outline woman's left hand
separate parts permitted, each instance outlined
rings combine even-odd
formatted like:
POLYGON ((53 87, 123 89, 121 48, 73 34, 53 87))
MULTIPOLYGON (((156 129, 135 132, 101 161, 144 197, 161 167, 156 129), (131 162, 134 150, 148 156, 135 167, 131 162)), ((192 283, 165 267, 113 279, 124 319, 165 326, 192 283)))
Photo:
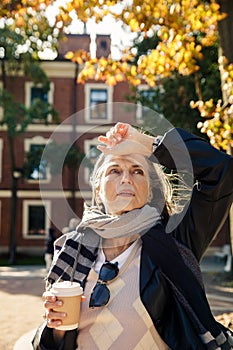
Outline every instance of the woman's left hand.
POLYGON ((101 136, 97 139, 105 145, 100 145, 96 147, 105 154, 109 154, 120 155, 130 154, 134 153, 143 155, 148 157, 152 152, 152 145, 154 137, 145 134, 140 132, 134 128, 130 125, 125 123, 118 123, 108 131, 105 136, 101 136))

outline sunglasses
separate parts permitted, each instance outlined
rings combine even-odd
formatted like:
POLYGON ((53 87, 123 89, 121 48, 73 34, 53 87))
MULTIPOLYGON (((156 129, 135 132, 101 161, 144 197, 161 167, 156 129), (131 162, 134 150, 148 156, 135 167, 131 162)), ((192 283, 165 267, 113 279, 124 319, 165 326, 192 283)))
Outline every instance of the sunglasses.
POLYGON ((102 265, 102 266, 99 273, 99 278, 94 288, 93 289, 90 299, 89 306, 90 308, 99 307, 105 306, 108 302, 110 298, 110 291, 106 284, 110 281, 114 279, 118 274, 119 273, 118 262, 114 263, 107 262, 102 265))

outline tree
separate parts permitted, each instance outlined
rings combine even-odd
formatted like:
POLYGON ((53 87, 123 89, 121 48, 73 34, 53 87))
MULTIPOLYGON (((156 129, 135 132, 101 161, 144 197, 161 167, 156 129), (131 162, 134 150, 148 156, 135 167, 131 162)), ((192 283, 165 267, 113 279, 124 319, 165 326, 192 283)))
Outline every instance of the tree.
MULTIPOLYGON (((221 88, 220 75, 217 64, 218 56, 218 48, 216 44, 212 46, 203 48, 203 53, 204 59, 199 62, 200 71, 184 76, 175 71, 168 77, 161 79, 156 86, 141 92, 137 88, 133 88, 133 92, 128 99, 134 102, 138 102, 163 115, 170 123, 176 127, 182 127, 191 132, 198 133, 197 125, 200 120, 200 115, 196 109, 192 109, 189 102, 198 98, 198 92, 201 91, 203 100, 213 99, 216 103, 221 96, 221 88)), ((140 37, 134 40, 134 45, 137 51, 134 62, 137 62, 140 55, 145 54, 153 48, 159 41, 158 36, 143 39, 142 41, 140 37)), ((146 114, 144 110, 143 122, 143 126, 152 130, 155 121, 151 119, 151 113, 146 114)))
POLYGON ((77 169, 81 163, 85 158, 85 154, 81 151, 79 147, 73 145, 62 143, 58 144, 58 143, 54 141, 46 145, 46 151, 43 155, 44 149, 43 145, 31 150, 26 154, 24 166, 24 173, 26 177, 30 176, 30 175, 35 169, 39 170, 41 163, 41 158, 45 162, 44 167, 49 167, 49 172, 53 175, 59 174, 62 170, 60 166, 60 160, 64 159, 64 166, 66 166, 70 169, 77 169), (56 154, 56 157, 53 155, 56 154), (64 158, 65 154, 65 160, 64 158))
MULTIPOLYGON (((1 18, 0 39, 0 55, 2 87, 0 98, 0 105, 3 109, 3 116, 0 122, 0 126, 5 126, 10 157, 11 181, 11 217, 9 239, 10 239, 9 250, 9 260, 11 264, 15 264, 16 252, 15 221, 17 210, 17 180, 20 175, 16 166, 16 154, 15 141, 18 135, 24 132, 29 124, 33 123, 35 117, 47 123, 47 118, 50 114, 53 120, 57 118, 57 113, 48 102, 34 99, 32 107, 28 108, 22 103, 16 100, 13 87, 14 81, 22 72, 33 81, 35 85, 39 85, 45 93, 49 90, 49 81, 38 61, 40 53, 47 48, 53 49, 58 38, 58 32, 55 36, 54 28, 50 26, 47 19, 43 16, 43 11, 36 13, 32 11, 19 13, 15 13, 10 19, 6 17, 10 14, 6 11, 5 16, 1 18)), ((12 1, 5 1, 4 4, 14 6, 22 2, 12 1)), ((1 15, 7 8, 3 6, 1 10, 1 15)))
MULTIPOLYGON (((158 39, 148 51, 138 54, 133 46, 129 47, 123 53, 121 61, 114 61, 111 57, 98 59, 93 58, 81 51, 75 53, 69 52, 66 57, 85 65, 79 76, 79 81, 84 82, 89 78, 105 80, 109 84, 113 85, 120 81, 126 79, 135 86, 143 81, 152 86, 156 86, 158 82, 174 73, 185 76, 194 74, 200 70, 200 63, 204 58, 203 52, 205 47, 210 47, 216 44, 220 35, 220 47, 226 46, 222 54, 227 54, 226 47, 233 47, 227 45, 232 41, 225 37, 233 38, 231 26, 232 21, 231 0, 208 1, 196 0, 169 0, 165 1, 157 0, 146 0, 142 2, 137 0, 127 3, 114 0, 110 1, 106 0, 101 2, 93 1, 89 14, 95 16, 97 21, 101 20, 106 14, 110 14, 143 38, 149 38, 157 36, 158 39), (228 21, 229 25, 224 25, 224 21, 228 21)), ((219 101, 215 103, 214 99, 203 100, 203 96, 200 82, 196 80, 196 92, 198 96, 198 101, 191 104, 191 108, 198 108, 202 117, 204 118, 204 122, 199 124, 201 132, 207 133, 212 144, 217 147, 225 150, 232 146, 232 118, 227 117, 229 109, 233 102, 233 98, 229 97, 227 111, 225 103, 219 101)), ((228 95, 232 97, 232 90, 233 68, 224 57, 220 57, 218 65, 221 75, 223 95, 228 90, 228 95)), ((72 0, 66 10, 70 12, 72 8, 78 12, 77 2, 72 0)), ((82 6, 78 3, 82 8, 84 18, 88 11, 85 0, 82 6)))

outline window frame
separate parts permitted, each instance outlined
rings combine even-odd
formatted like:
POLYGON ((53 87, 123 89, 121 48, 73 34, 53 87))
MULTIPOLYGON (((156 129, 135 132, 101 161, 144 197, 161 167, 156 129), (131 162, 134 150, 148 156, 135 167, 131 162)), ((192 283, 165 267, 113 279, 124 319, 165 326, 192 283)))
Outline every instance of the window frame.
POLYGON ((42 200, 23 200, 23 221, 22 226, 23 238, 26 239, 45 239, 47 236, 50 225, 51 209, 51 201, 49 200, 44 200, 42 203, 42 200), (45 221, 44 226, 45 234, 43 235, 29 235, 28 233, 29 229, 28 225, 29 221, 29 207, 31 206, 37 206, 44 207, 45 209, 45 221))
MULTIPOLYGON (((36 136, 34 137, 29 139, 29 138, 24 139, 24 154, 25 154, 30 151, 30 149, 33 144, 36 145, 44 145, 46 148, 46 146, 48 143, 49 142, 53 142, 49 139, 45 139, 44 137, 40 136, 36 136)), ((26 181, 29 183, 49 183, 51 180, 51 175, 50 170, 48 165, 46 168, 46 179, 31 179, 25 178, 25 182, 26 181)))
MULTIPOLYGON (((84 140, 84 151, 86 155, 88 155, 90 154, 90 150, 92 146, 95 146, 99 145, 98 137, 95 138, 86 140, 84 140)), ((89 168, 87 167, 85 167, 84 172, 84 179, 85 183, 90 184, 90 178, 91 172, 89 168)))
MULTIPOLYGON (((143 106, 140 101, 137 101, 136 114, 136 118, 137 122, 142 123, 143 121, 143 115, 142 117, 143 111, 143 107, 147 108, 147 106, 143 106)), ((137 90, 136 94, 138 99, 140 93, 144 91, 152 90, 152 89, 149 85, 145 84, 140 84, 142 85, 137 86, 137 90)))
MULTIPOLYGON (((40 88, 43 86, 41 84, 37 84, 37 85, 30 81, 27 82, 25 82, 25 106, 28 108, 30 108, 31 104, 31 92, 33 87, 40 88)), ((48 92, 48 96, 47 101, 49 104, 53 105, 54 101, 54 83, 52 82, 50 82, 50 88, 48 92)), ((52 120, 52 116, 49 114, 48 113, 47 120, 49 122, 53 121, 52 120)), ((36 123, 41 124, 41 121, 35 118, 34 121, 34 122, 38 122, 36 123)))
POLYGON ((85 86, 84 90, 85 96, 85 121, 89 123, 105 123, 111 121, 112 121, 113 109, 112 105, 113 99, 113 87, 106 84, 96 84, 87 83, 85 86), (90 103, 91 101, 91 90, 106 90, 107 94, 107 98, 106 105, 107 108, 106 113, 107 113, 106 118, 102 119, 100 118, 92 119, 91 116, 91 107, 90 103))

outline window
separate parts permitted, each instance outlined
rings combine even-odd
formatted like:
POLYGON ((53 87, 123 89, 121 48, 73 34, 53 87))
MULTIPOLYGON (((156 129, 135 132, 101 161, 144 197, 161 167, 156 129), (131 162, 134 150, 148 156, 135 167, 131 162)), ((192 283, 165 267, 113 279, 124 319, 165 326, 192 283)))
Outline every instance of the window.
POLYGON ((112 98, 113 88, 104 84, 85 84, 85 103, 86 121, 94 121, 99 122, 104 121, 108 121, 112 119, 112 98))
POLYGON ((25 238, 44 238, 47 234, 49 227, 50 205, 50 201, 45 201, 45 203, 43 203, 39 200, 33 200, 29 201, 25 200, 23 203, 23 234, 25 238))
POLYGON ((32 105, 35 100, 38 99, 45 102, 48 102, 48 93, 44 91, 41 87, 36 87, 32 86, 31 88, 30 105, 32 105))
POLYGON ((33 160, 34 162, 31 164, 30 165, 31 168, 28 175, 28 179, 31 180, 38 180, 36 181, 42 180, 46 180, 47 178, 47 163, 44 159, 42 160, 40 159, 44 149, 45 145, 31 144, 30 149, 30 156, 33 160))
POLYGON ((101 40, 100 43, 100 48, 103 50, 107 50, 107 41, 105 40, 101 40))
POLYGON ((25 169, 26 167, 27 178, 29 182, 40 181, 47 181, 47 183, 50 179, 49 167, 45 159, 41 159, 43 152, 44 149, 47 143, 47 139, 43 139, 45 138, 38 136, 31 139, 25 139, 24 142, 24 146, 26 157, 26 164, 25 169))
MULTIPOLYGON (((27 108, 31 107, 36 100, 39 100, 43 102, 46 102, 52 105, 53 104, 54 88, 54 84, 50 82, 50 90, 48 91, 44 91, 44 90, 40 85, 36 85, 36 86, 31 82, 26 82, 25 85, 25 104, 27 108)), ((51 121, 52 118, 51 115, 48 115, 48 121, 51 121)), ((41 121, 35 117, 34 121, 40 123, 41 121)))
POLYGON ((140 85, 139 87, 138 85, 137 98, 137 104, 136 117, 138 121, 142 121, 142 120, 145 115, 146 114, 150 113, 150 109, 151 110, 159 112, 158 109, 158 105, 156 102, 156 98, 158 93, 158 89, 151 89, 149 86, 145 85, 140 85), (147 108, 142 108, 144 107, 149 107, 147 108))
POLYGON ((91 89, 90 92, 90 119, 94 119, 92 120, 99 119, 106 119, 107 115, 107 90, 105 89, 91 89))

